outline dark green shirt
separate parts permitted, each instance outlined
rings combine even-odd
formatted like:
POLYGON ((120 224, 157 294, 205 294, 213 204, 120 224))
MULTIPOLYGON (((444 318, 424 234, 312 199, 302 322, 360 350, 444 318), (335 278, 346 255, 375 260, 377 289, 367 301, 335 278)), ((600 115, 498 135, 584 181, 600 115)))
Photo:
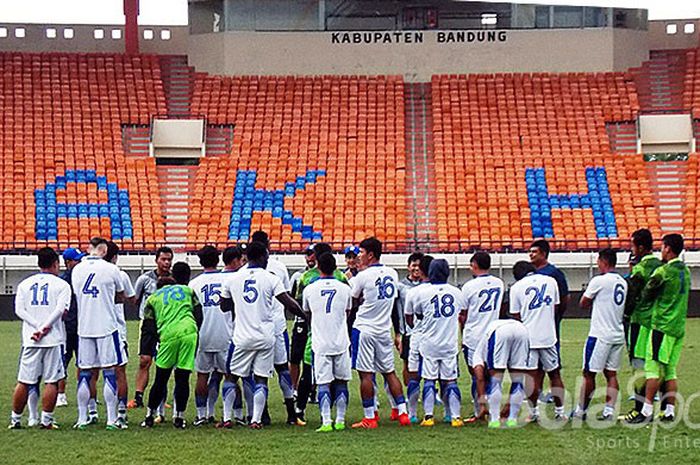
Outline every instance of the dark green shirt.
POLYGON ((157 331, 161 340, 168 338, 199 332, 194 314, 194 308, 199 305, 198 299, 191 288, 181 285, 168 285, 158 290, 148 298, 144 310, 144 320, 149 319, 155 320, 157 331))
POLYGON ((642 291, 647 284, 654 271, 664 263, 652 254, 648 254, 641 259, 639 263, 634 266, 628 281, 628 292, 625 307, 625 313, 630 316, 630 322, 639 324, 646 327, 651 327, 651 309, 653 301, 641 301, 642 291))
POLYGON ((679 258, 676 258, 657 268, 653 273, 642 293, 641 300, 646 303, 651 303, 651 328, 677 338, 682 338, 685 333, 685 325, 687 316, 690 285, 691 287, 690 270, 679 258))

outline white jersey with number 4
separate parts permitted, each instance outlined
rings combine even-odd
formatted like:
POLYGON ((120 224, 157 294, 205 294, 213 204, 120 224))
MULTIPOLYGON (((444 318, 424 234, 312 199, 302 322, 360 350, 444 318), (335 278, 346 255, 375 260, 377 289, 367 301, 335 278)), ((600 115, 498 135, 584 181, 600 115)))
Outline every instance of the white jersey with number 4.
POLYGON ((225 277, 222 283, 221 298, 232 298, 234 303, 235 323, 233 334, 233 342, 236 348, 247 350, 262 350, 272 348, 275 340, 274 326, 277 296, 285 292, 282 281, 272 273, 259 267, 247 267, 229 275, 223 274, 225 277))
POLYGON ((560 303, 560 299, 556 280, 549 276, 531 273, 512 285, 510 291, 510 314, 520 314, 521 321, 527 327, 530 338, 530 349, 546 348, 554 346, 557 340, 555 322, 555 306, 560 303))
POLYGON ((380 264, 375 264, 357 274, 350 282, 353 298, 362 298, 363 302, 359 307, 353 327, 365 333, 382 335, 391 332, 391 318, 394 302, 397 296, 398 276, 397 272, 393 269, 380 264))
POLYGON ((115 301, 116 293, 125 291, 119 268, 115 265, 95 256, 90 256, 82 260, 72 271, 72 286, 76 299, 78 311, 78 335, 82 337, 98 338, 110 335, 119 329, 117 309, 115 301))
POLYGON ((609 344, 623 344, 625 340, 623 322, 623 318, 627 289, 627 281, 617 273, 611 272, 593 277, 584 292, 584 297, 593 300, 589 335, 609 344))
POLYGON ((305 311, 311 312, 312 316, 311 320, 312 348, 315 355, 337 355, 345 353, 350 346, 347 327, 347 312, 352 308, 352 301, 350 287, 346 284, 341 282, 333 277, 318 279, 306 287, 303 292, 303 307, 305 311))
POLYGON ((216 270, 204 272, 190 281, 189 286, 193 290, 202 306, 203 320, 199 333, 198 349, 207 352, 216 352, 227 350, 231 341, 233 333, 233 324, 232 315, 228 312, 223 312, 220 307, 223 278, 228 274, 216 270))
POLYGON ((43 272, 28 277, 18 285, 15 300, 15 312, 22 321, 22 347, 51 347, 66 343, 66 334, 62 317, 64 312, 68 310, 71 300, 71 289, 67 282, 52 274, 43 272), (38 342, 32 341, 32 335, 41 329, 57 316, 52 323, 50 331, 38 342))
POLYGON ((487 274, 485 275, 477 276, 463 285, 462 292, 467 311, 467 317, 464 327, 462 344, 475 351, 480 340, 485 333, 488 326, 492 321, 498 320, 504 292, 504 284, 502 280, 497 277, 487 274))
POLYGON ((422 318, 420 325, 420 354, 424 357, 435 359, 444 359, 457 356, 459 350, 458 346, 459 324, 459 315, 465 307, 461 292, 458 288, 449 284, 427 284, 415 288, 412 294, 413 304, 413 313, 417 316, 422 318))

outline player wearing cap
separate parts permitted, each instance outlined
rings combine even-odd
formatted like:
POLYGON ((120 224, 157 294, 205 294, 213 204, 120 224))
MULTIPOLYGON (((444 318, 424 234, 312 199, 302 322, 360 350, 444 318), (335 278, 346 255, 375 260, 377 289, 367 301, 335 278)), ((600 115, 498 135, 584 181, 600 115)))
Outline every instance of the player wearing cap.
POLYGON ((357 275, 359 271, 359 266, 357 258, 359 254, 359 247, 353 245, 347 246, 344 250, 344 254, 346 265, 346 267, 343 271, 345 275, 348 280, 357 275))
MULTIPOLYGON (((126 366, 128 362, 128 354, 127 331, 124 308, 124 303, 120 302, 116 304, 119 334, 125 356, 121 364, 116 367, 118 395, 118 416, 117 421, 126 424, 127 416, 128 383, 126 371, 126 366)), ((135 292, 129 276, 125 271, 120 269, 119 271, 124 287, 124 301, 134 305, 135 292)), ((108 262, 112 263, 116 265, 118 260, 119 247, 112 241, 108 241, 108 251, 104 258, 108 262)))
POLYGON ((90 381, 93 369, 102 369, 104 377, 104 399, 107 409, 107 429, 112 430, 122 429, 127 426, 117 420, 118 397, 115 367, 123 363, 126 356, 119 335, 118 315, 115 300, 124 301, 124 284, 118 268, 113 264, 102 260, 108 251, 107 240, 100 238, 93 238, 90 242, 90 255, 73 269, 72 278, 72 287, 77 299, 79 344, 78 365, 81 371, 77 392, 78 408, 78 420, 75 427, 83 430, 88 422, 88 407, 90 396, 90 381))
POLYGON ((311 317, 314 378, 318 386, 318 403, 322 418, 322 424, 317 432, 331 432, 345 429, 345 414, 349 397, 347 383, 352 377, 346 314, 352 308, 352 300, 349 286, 334 278, 336 263, 332 254, 324 253, 318 257, 318 266, 321 273, 319 279, 307 286, 303 293, 303 308, 311 317), (334 424, 331 417, 331 406, 336 404, 337 414, 334 424), (330 389, 333 382, 334 390, 330 389))
POLYGON ((22 321, 22 347, 17 378, 18 382, 14 392, 10 429, 21 428, 21 418, 27 399, 29 386, 37 385, 42 379, 45 385, 40 425, 42 429, 55 429, 53 414, 57 396, 57 382, 65 377, 62 355, 65 342, 65 333, 64 324, 61 319, 70 306, 71 287, 63 280, 57 277, 60 267, 59 257, 52 248, 43 248, 38 251, 38 265, 41 272, 26 279, 18 285, 15 301, 15 313, 22 321))
POLYGON ((580 307, 584 309, 592 308, 589 334, 583 352, 583 382, 578 403, 572 416, 579 419, 584 419, 595 387, 596 374, 602 372, 607 380, 606 404, 599 420, 612 421, 619 388, 617 376, 624 347, 624 336, 623 317, 628 284, 623 277, 613 271, 617 262, 616 252, 609 248, 600 250, 597 265, 601 274, 591 279, 580 301, 580 307))
MULTIPOLYGON (((78 353, 77 312, 77 306, 75 296, 71 291, 71 300, 69 309, 63 317, 66 333, 66 341, 64 359, 64 366, 67 375, 67 368, 74 355, 77 362, 78 353)), ((76 248, 69 248, 64 250, 62 255, 64 260, 65 270, 59 277, 64 280, 71 286, 71 274, 74 267, 81 261, 85 254, 76 248)), ((66 380, 64 379, 58 382, 58 396, 56 406, 60 407, 68 405, 67 399, 65 394, 66 380)))

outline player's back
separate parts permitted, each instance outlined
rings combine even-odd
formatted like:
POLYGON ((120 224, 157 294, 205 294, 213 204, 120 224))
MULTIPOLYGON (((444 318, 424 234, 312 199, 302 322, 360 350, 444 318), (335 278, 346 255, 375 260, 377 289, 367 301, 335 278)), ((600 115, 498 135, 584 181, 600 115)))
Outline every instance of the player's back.
MULTIPOLYGON (((71 297, 71 289, 67 282, 50 273, 41 272, 28 277, 17 286, 15 308, 21 307, 37 322, 41 324, 59 307, 66 311, 70 305, 71 297)), ((66 334, 63 321, 59 318, 52 326, 50 331, 38 342, 31 340, 32 334, 40 329, 26 322, 22 323, 22 347, 47 347, 59 345, 65 342, 66 334)))
POLYGON ((458 355, 459 313, 464 309, 462 295, 459 289, 449 284, 429 284, 415 288, 414 301, 414 313, 423 317, 420 326, 421 340, 420 349, 421 355, 436 358, 445 358, 458 355))
POLYGON ((621 344, 625 342, 623 319, 627 289, 627 281, 617 273, 609 272, 592 278, 583 295, 592 299, 591 319, 589 336, 597 338, 610 344, 621 344))
POLYGON ((689 293, 691 284, 690 269, 677 257, 660 267, 652 275, 651 281, 658 279, 664 280, 658 296, 654 301, 652 309, 652 328, 674 337, 679 338, 684 336, 688 307, 689 293))
POLYGON ((202 306, 203 321, 199 331, 199 349, 206 351, 219 351, 228 348, 233 332, 233 320, 230 314, 221 310, 220 306, 222 282, 226 274, 216 270, 204 272, 190 281, 189 286, 194 292, 202 306))
POLYGON ((358 309, 353 327, 366 333, 383 334, 391 331, 391 317, 394 301, 397 295, 398 274, 394 269, 380 264, 375 264, 362 271, 350 281, 353 297, 363 299, 362 303, 358 309))
POLYGON ((350 345, 347 327, 347 313, 352 305, 350 287, 332 277, 330 278, 319 278, 304 289, 303 296, 304 310, 310 311, 312 315, 311 322, 312 348, 314 353, 325 355, 336 355, 345 352, 350 345))
POLYGON ((510 314, 519 313, 522 322, 527 328, 530 335, 530 348, 545 348, 553 346, 556 342, 555 307, 560 302, 559 297, 557 281, 550 276, 539 274, 529 274, 512 285, 510 292, 510 314))
MULTIPOLYGON (((404 314, 405 315, 415 315, 415 308, 417 301, 417 297, 419 294, 419 290, 430 285, 426 282, 423 282, 413 287, 407 288, 405 291, 404 314)), ((411 344, 417 344, 413 347, 418 347, 420 339, 421 324, 422 320, 417 318, 414 316, 413 321, 413 327, 409 328, 406 324, 406 334, 411 336, 412 340, 411 344)))
MULTIPOLYGON (((287 292, 291 292, 291 286, 287 267, 280 261, 271 257, 268 261, 266 270, 278 277, 282 283, 284 288, 287 292)), ((286 319, 284 311, 284 307, 280 302, 275 299, 274 303, 275 311, 274 315, 275 321, 275 334, 282 334, 286 328, 286 319)))
POLYGON ((153 310, 158 332, 161 339, 166 338, 176 337, 197 332, 197 326, 193 311, 197 300, 192 289, 187 286, 178 284, 174 284, 165 286, 158 290, 148 298, 145 317, 148 317, 149 309, 153 310))
POLYGON ((104 260, 99 257, 92 256, 84 258, 72 271, 72 285, 78 308, 78 334, 83 337, 103 337, 111 334, 118 329, 118 319, 115 301, 116 293, 123 290, 120 273, 117 266, 104 260))
POLYGON ((235 325, 233 335, 233 341, 235 346, 243 349, 252 350, 268 349, 274 345, 274 317, 276 296, 286 291, 278 277, 266 270, 258 267, 247 267, 227 277, 223 282, 222 297, 234 299, 235 325))
POLYGON ((467 311, 467 318, 465 322, 463 333, 463 344, 472 349, 476 348, 481 336, 492 321, 498 320, 504 292, 504 283, 500 278, 487 274, 478 276, 464 284, 462 288, 462 292, 467 311))

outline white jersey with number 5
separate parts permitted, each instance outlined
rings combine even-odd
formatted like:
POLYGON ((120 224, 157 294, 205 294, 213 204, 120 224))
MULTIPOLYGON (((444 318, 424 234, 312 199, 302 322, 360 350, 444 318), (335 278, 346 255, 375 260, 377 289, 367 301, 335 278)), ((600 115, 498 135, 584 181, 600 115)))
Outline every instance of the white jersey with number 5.
POLYGON ((125 291, 119 268, 115 265, 95 256, 90 256, 82 260, 72 271, 72 286, 76 299, 78 311, 78 335, 82 337, 98 338, 110 335, 119 329, 117 309, 115 301, 116 293, 125 291))
POLYGON ((67 311, 71 301, 71 289, 67 282, 50 273, 42 272, 28 277, 18 285, 15 300, 15 313, 23 320, 22 329, 22 347, 50 347, 65 344, 66 334, 62 316, 63 312, 67 311), (59 313, 61 314, 53 323, 49 332, 38 342, 32 340, 32 335, 43 328, 46 323, 59 313))
POLYGON ((421 342, 419 348, 421 356, 433 359, 444 359, 457 356, 459 350, 458 346, 459 324, 459 315, 465 307, 461 292, 458 288, 449 284, 427 284, 415 288, 412 296, 413 313, 418 316, 423 316, 420 325, 421 342))
POLYGON ((232 315, 228 312, 223 312, 220 307, 222 287, 222 282, 226 274, 215 270, 204 272, 190 281, 189 286, 193 290, 202 306, 203 320, 199 333, 199 349, 208 352, 214 352, 227 350, 231 341, 233 332, 233 324, 232 315))
POLYGON ((592 278, 585 291, 583 296, 593 300, 589 335, 609 344, 623 344, 625 340, 623 322, 623 318, 627 289, 627 281, 617 273, 609 272, 592 278))
POLYGON ((527 327, 530 339, 530 348, 533 349, 553 347, 556 343, 555 306, 560 303, 560 299, 556 280, 549 276, 531 273, 512 285, 510 292, 510 314, 520 314, 521 321, 527 327))
POLYGON ((498 320, 504 292, 504 284, 502 280, 497 277, 487 274, 485 275, 477 276, 463 285, 462 292, 467 311, 467 319, 464 326, 462 344, 475 351, 486 329, 492 321, 498 320))
POLYGON ((347 327, 347 312, 352 308, 351 288, 333 277, 318 279, 306 287, 303 292, 303 308, 312 314, 311 322, 312 348, 315 355, 337 355, 345 353, 350 346, 347 327))
POLYGON ((397 272, 393 269, 380 264, 375 264, 360 272, 350 282, 353 298, 362 298, 363 302, 359 307, 353 327, 365 333, 376 334, 382 334, 390 333, 392 325, 391 318, 394 302, 397 296, 398 276, 397 272))
POLYGON ((257 267, 248 267, 228 275, 224 274, 221 293, 221 298, 232 298, 234 303, 235 323, 233 334, 233 342, 236 348, 248 350, 260 350, 272 348, 275 340, 274 325, 277 297, 285 292, 284 286, 279 278, 267 270, 257 267))

